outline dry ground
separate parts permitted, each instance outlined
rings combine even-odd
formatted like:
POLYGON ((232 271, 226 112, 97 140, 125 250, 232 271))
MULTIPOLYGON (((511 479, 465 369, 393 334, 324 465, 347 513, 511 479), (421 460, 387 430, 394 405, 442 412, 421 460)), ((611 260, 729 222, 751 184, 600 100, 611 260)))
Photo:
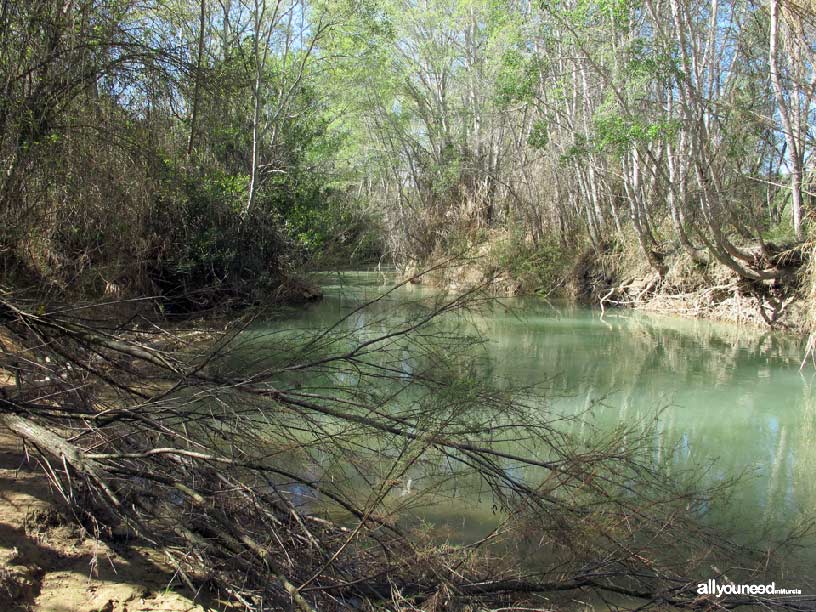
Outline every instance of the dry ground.
POLYGON ((33 458, 28 459, 21 443, 6 430, 0 429, 0 610, 51 612, 205 612, 205 608, 192 602, 190 597, 175 591, 177 585, 172 572, 155 551, 131 546, 114 547, 93 537, 61 513, 57 497, 33 458))

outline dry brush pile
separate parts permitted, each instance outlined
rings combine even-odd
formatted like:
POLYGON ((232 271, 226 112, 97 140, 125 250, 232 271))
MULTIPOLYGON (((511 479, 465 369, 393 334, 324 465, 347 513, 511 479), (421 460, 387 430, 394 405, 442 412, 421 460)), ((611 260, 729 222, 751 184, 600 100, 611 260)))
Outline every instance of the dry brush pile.
MULTIPOLYGON (((698 511, 719 492, 668 481, 651 461, 648 437, 636 426, 596 435, 591 443, 578 442, 526 391, 498 391, 478 381, 462 356, 478 356, 478 339, 451 335, 445 324, 446 316, 463 316, 480 301, 478 288, 465 294, 416 306, 413 318, 398 323, 376 313, 388 294, 358 307, 330 329, 306 334, 276 332, 259 339, 250 314, 226 330, 201 336, 136 315, 123 322, 107 314, 105 306, 68 307, 30 303, 6 293, 0 302, 2 367, 10 378, 0 390, 0 421, 24 440, 78 518, 103 536, 123 540, 136 537, 164 552, 190 590, 211 589, 237 610, 411 609, 488 609, 508 604, 553 605, 590 591, 619 605, 706 608, 716 603, 695 594, 696 577, 750 555, 701 527, 698 511), (472 542, 445 545, 403 519, 423 505, 469 483, 489 490, 496 514, 496 528, 472 542), (411 477, 429 483, 411 496, 396 493, 411 477), (533 541, 536 563, 519 560, 533 541), (448 350, 434 348, 445 337, 448 350)), ((813 601, 772 601, 749 597, 715 604, 725 608, 750 603, 806 609, 813 601)))

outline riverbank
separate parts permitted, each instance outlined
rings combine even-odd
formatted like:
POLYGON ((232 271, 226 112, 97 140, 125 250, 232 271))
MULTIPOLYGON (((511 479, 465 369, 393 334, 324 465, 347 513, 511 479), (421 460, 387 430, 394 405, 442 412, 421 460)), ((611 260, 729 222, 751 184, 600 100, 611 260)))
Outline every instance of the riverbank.
POLYGON ((606 307, 621 307, 684 317, 701 318, 782 330, 805 335, 810 333, 812 325, 809 253, 803 246, 779 254, 779 276, 772 280, 752 281, 742 278, 733 270, 715 260, 696 262, 684 252, 672 254, 664 259, 665 271, 661 277, 638 255, 607 254, 600 257, 585 256, 575 265, 570 288, 575 297, 587 303, 606 307))
MULTIPOLYGON (((635 248, 609 249, 601 253, 589 248, 580 253, 566 253, 547 247, 542 253, 521 245, 513 252, 504 237, 496 241, 486 242, 473 249, 473 255, 423 275, 416 282, 452 291, 460 291, 484 283, 491 293, 498 296, 542 295, 567 299, 580 304, 607 308, 629 308, 649 312, 693 318, 700 318, 781 330, 803 335, 811 334, 813 315, 811 256, 809 247, 803 245, 776 253, 781 273, 775 280, 749 281, 716 260, 695 261, 684 252, 675 252, 663 258, 664 271, 661 277, 635 248)), ((408 266, 403 274, 410 278, 433 265, 408 266)))
POLYGON ((191 594, 182 592, 175 572, 158 552, 144 545, 136 546, 106 541, 85 530, 67 514, 57 495, 33 459, 28 457, 19 438, 0 428, 0 572, 0 608, 10 611, 67 612, 205 612, 205 608, 193 601, 191 594))

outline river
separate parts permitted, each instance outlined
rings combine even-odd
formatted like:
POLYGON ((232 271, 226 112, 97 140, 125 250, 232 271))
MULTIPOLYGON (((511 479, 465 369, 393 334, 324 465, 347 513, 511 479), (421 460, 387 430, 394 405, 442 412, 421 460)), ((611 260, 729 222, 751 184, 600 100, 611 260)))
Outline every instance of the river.
MULTIPOLYGON (((546 399, 541 408, 563 415, 589 415, 564 424, 579 429, 589 424, 602 430, 623 423, 641 422, 653 424, 655 462, 667 470, 698 469, 703 485, 741 476, 729 504, 714 509, 708 519, 747 543, 763 545, 806 518, 816 507, 816 447, 813 443, 816 424, 816 374, 812 364, 800 372, 802 341, 791 336, 728 324, 651 315, 620 309, 606 312, 533 297, 502 299, 462 318, 461 329, 482 334, 485 341, 479 371, 498 385, 536 385, 546 399)), ((359 305, 389 288, 395 277, 374 272, 346 272, 319 276, 326 297, 320 302, 266 324, 271 330, 320 329, 332 325, 359 305)), ((423 509, 416 517, 445 529, 452 539, 478 536, 496 522, 491 500, 474 495, 469 499, 448 499, 423 509)), ((372 307, 346 320, 344 326, 362 326, 366 317, 385 313, 396 320, 412 311, 415 301, 431 291, 408 285, 372 307)), ((445 323, 457 328, 459 315, 447 314, 445 323)))

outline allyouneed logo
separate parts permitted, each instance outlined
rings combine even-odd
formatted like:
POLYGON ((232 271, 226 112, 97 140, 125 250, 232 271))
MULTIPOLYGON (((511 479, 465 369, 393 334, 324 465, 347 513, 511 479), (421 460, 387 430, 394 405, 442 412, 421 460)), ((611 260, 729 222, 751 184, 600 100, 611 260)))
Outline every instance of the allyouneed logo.
POLYGON ((701 595, 713 595, 719 598, 728 595, 801 595, 801 589, 780 589, 775 587, 775 582, 768 584, 719 584, 713 579, 709 579, 708 582, 697 584, 697 593, 701 595))

